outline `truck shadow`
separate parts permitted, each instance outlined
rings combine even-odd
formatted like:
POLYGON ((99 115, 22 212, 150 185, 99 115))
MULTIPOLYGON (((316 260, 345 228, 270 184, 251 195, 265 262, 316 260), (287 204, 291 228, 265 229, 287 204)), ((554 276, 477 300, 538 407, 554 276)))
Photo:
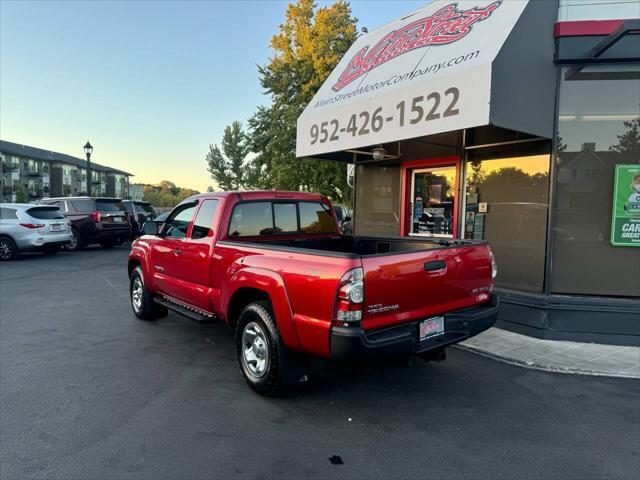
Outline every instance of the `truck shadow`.
MULTIPOLYGON (((473 373, 482 368, 480 364, 493 361, 459 350, 449 348, 447 352, 448 358, 445 362, 427 362, 417 357, 407 361, 399 361, 370 366, 356 366, 338 363, 318 358, 309 358, 309 381, 293 388, 285 395, 274 400, 293 406, 302 400, 313 398, 314 402, 327 400, 329 404, 354 399, 359 403, 374 401, 378 406, 389 405, 418 400, 421 404, 430 404, 436 392, 440 402, 445 397, 467 398, 471 406, 475 401, 474 389, 487 389, 482 374, 473 373)), ((236 362, 234 331, 222 323, 199 325, 172 314, 157 323, 158 327, 179 330, 191 338, 187 341, 192 349, 194 342, 200 344, 197 352, 189 353, 189 364, 195 363, 201 365, 208 363, 219 372, 224 370, 224 376, 232 390, 250 395, 255 395, 244 382, 236 362)))

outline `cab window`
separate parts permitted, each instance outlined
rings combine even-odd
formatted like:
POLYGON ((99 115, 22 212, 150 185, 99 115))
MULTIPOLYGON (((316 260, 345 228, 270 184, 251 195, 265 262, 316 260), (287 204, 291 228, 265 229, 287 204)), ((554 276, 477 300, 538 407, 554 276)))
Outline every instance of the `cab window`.
POLYGON ((336 224, 328 206, 318 202, 299 202, 300 220, 300 231, 304 233, 316 234, 323 233, 336 233, 336 224))
POLYGON ((277 233, 298 232, 297 212, 296 203, 274 203, 273 206, 275 226, 277 233))
POLYGON ((249 203, 242 203, 235 206, 229 226, 228 237, 253 236, 265 235, 274 233, 272 202, 251 202, 249 203))
POLYGON ((174 238, 185 238, 188 230, 189 224, 196 208, 196 204, 187 204, 173 212, 164 224, 163 231, 163 236, 174 238))
POLYGON ((211 228, 213 220, 218 204, 218 200, 205 200, 200 207, 193 224, 191 236, 192 239, 198 239, 208 237, 211 228))

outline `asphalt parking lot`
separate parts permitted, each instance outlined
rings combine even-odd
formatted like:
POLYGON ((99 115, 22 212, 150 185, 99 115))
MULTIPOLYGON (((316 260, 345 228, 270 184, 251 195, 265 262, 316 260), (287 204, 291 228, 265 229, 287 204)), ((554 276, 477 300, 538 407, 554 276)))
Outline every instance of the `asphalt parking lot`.
POLYGON ((362 370, 318 363, 313 365, 314 384, 288 398, 268 399, 256 395, 246 387, 235 363, 232 333, 222 324, 200 325, 173 315, 154 324, 136 320, 129 307, 125 246, 106 251, 99 248, 47 257, 36 253, 0 266, 0 477, 69 479, 92 478, 378 478, 635 478, 640 468, 640 381, 551 374, 508 365, 451 348, 446 362, 438 364, 417 361, 411 366, 394 365, 362 370), (343 463, 334 465, 328 458, 338 455, 343 463))

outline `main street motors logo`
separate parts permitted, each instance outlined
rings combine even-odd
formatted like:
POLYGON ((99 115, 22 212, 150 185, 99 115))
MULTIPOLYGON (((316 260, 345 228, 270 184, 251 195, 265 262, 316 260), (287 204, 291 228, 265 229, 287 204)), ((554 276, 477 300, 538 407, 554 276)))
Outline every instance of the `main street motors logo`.
POLYGON ((484 7, 476 7, 466 10, 458 10, 458 3, 453 3, 439 10, 431 16, 417 20, 400 29, 391 32, 384 37, 371 49, 367 46, 356 53, 345 70, 340 76, 338 82, 333 86, 333 90, 338 91, 353 81, 376 67, 405 53, 429 45, 443 45, 455 42, 466 36, 471 30, 473 25, 488 18, 501 4, 503 0, 499 0, 484 7))

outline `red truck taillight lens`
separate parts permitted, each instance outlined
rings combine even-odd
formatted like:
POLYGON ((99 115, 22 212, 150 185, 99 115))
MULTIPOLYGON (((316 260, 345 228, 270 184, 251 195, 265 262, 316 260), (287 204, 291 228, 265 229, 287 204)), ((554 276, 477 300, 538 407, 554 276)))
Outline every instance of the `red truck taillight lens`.
POLYGON ((334 321, 342 326, 349 326, 362 320, 362 309, 364 298, 363 269, 359 267, 347 271, 342 277, 338 288, 334 312, 334 321))
POLYGON ((95 222, 101 222, 101 215, 100 211, 94 211, 91 216, 95 222))
POLYGON ((495 280, 496 276, 497 278, 498 271, 497 266, 493 252, 490 249, 490 254, 492 273, 492 280, 495 280))

